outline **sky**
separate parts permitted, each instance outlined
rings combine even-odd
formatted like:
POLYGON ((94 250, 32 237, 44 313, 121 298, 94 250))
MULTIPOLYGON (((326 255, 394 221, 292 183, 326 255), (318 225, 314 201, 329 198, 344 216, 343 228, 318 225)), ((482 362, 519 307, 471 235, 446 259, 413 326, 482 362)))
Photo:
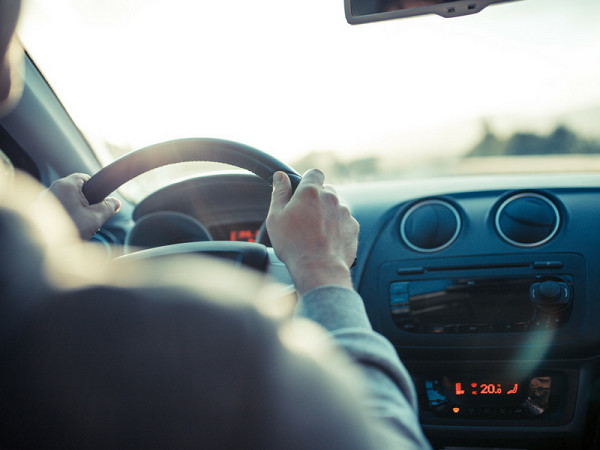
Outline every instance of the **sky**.
POLYGON ((382 152, 409 159, 439 153, 450 154, 465 151, 481 137, 483 119, 501 134, 518 130, 547 132, 563 121, 587 134, 599 133, 600 112, 600 0, 527 0, 493 6, 474 16, 449 19, 431 16, 354 26, 346 24, 342 0, 215 0, 52 0, 26 0, 19 33, 32 56, 82 130, 94 142, 106 140, 132 149, 173 138, 197 136, 226 138, 246 143, 289 161, 311 151, 333 151, 348 158, 382 152))

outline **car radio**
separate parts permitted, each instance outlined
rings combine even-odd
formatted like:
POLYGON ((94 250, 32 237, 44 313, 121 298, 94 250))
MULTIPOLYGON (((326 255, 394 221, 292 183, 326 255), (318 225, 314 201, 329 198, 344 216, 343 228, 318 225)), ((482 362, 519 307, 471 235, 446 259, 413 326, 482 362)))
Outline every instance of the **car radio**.
POLYGON ((451 333, 503 333, 541 331, 559 328, 567 322, 571 314, 576 293, 577 279, 584 280, 581 259, 576 255, 556 255, 554 259, 536 260, 513 260, 509 263, 497 262, 465 265, 459 265, 449 261, 432 262, 418 270, 408 270, 398 267, 394 276, 389 278, 385 286, 389 303, 389 312, 396 327, 405 332, 442 334, 451 333))

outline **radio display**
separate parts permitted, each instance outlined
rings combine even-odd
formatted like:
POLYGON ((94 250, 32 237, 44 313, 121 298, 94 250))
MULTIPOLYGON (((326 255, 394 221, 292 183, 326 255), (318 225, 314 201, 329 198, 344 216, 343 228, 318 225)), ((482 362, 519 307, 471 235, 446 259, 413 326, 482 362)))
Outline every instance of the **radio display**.
MULTIPOLYGON (((393 282, 389 286, 390 310, 394 322, 402 329, 415 332, 463 332, 462 327, 471 327, 481 332, 492 331, 518 331, 529 325, 536 316, 536 308, 530 297, 531 285, 539 284, 540 278, 536 276, 518 276, 516 277, 466 278, 435 279, 393 282)), ((560 279, 572 286, 572 277, 563 275, 560 279)), ((505 385, 499 388, 505 393, 505 385)))
POLYGON ((410 308, 415 318, 421 323, 452 323, 459 324, 496 323, 506 323, 525 322, 530 320, 534 312, 534 307, 529 298, 529 288, 536 278, 501 278, 438 280, 418 281, 410 283, 409 296, 410 308))

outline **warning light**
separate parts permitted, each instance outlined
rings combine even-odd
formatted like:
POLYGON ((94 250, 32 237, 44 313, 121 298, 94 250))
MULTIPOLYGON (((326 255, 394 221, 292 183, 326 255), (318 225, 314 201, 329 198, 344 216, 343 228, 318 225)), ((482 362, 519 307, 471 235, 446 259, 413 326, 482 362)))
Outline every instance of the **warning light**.
POLYGON ((453 413, 458 414, 460 412, 460 408, 458 407, 453 407, 452 409, 453 413))
POLYGON ((455 388, 456 395, 464 395, 465 393, 465 392, 462 388, 462 384, 460 383, 456 383, 455 388))

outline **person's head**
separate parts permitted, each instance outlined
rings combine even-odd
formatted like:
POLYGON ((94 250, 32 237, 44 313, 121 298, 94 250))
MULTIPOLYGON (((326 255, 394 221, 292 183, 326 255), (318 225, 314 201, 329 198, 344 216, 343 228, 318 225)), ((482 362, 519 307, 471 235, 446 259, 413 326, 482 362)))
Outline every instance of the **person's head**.
POLYGON ((20 0, 0 0, 0 117, 6 114, 10 111, 19 98, 22 90, 22 64, 23 52, 19 45, 15 36, 15 32, 21 4, 20 0))

